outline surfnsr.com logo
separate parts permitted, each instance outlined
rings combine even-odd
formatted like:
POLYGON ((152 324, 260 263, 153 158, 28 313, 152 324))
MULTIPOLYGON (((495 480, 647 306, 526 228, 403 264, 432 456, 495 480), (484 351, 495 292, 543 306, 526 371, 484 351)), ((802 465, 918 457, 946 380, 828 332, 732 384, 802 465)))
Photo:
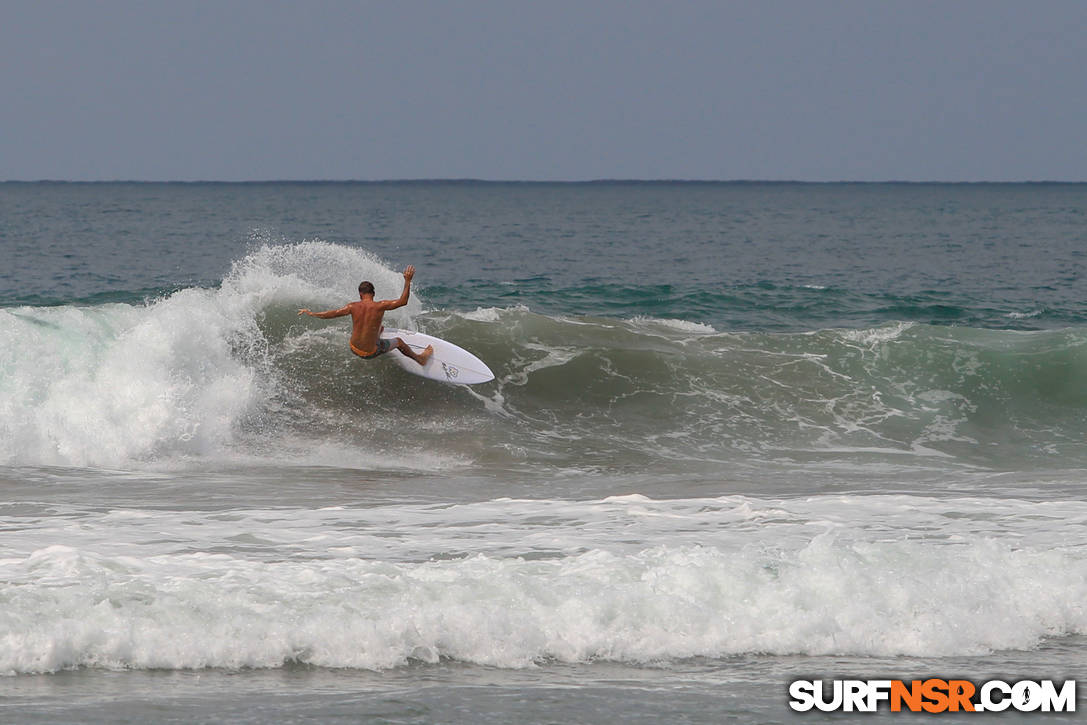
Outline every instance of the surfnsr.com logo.
POLYGON ((832 680, 826 688, 821 680, 796 680, 789 684, 789 705, 794 711, 805 712, 815 709, 821 711, 874 712, 885 702, 892 712, 905 711, 931 713, 954 712, 999 712, 1007 710, 1022 712, 1074 712, 1076 708, 1076 680, 1070 680, 1060 683, 1050 680, 1024 680, 1011 683, 1000 680, 992 680, 977 684, 967 680, 947 680, 931 678, 924 680, 832 680))

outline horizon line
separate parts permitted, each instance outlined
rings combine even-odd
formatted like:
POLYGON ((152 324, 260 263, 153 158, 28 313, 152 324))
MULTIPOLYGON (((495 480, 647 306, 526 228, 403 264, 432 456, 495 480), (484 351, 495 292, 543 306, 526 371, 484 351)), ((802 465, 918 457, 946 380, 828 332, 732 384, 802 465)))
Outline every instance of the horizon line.
POLYGON ((1019 180, 908 180, 896 179, 872 180, 734 179, 645 178, 613 178, 544 180, 528 179, 493 179, 469 177, 419 177, 414 178, 360 179, 311 179, 299 178, 224 180, 218 179, 15 179, 0 180, 0 184, 218 184, 226 185, 295 184, 444 184, 485 185, 522 184, 528 185, 661 184, 718 185, 1000 185, 1033 185, 1084 184, 1087 180, 1025 179, 1019 180))

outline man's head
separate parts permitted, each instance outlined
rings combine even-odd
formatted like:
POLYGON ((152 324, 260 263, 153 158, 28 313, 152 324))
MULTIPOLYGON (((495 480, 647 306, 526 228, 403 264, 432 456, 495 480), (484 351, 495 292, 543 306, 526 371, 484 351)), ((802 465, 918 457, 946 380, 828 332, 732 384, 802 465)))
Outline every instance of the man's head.
POLYGON ((375 293, 375 289, 372 283, 368 281, 364 281, 359 284, 358 290, 360 298, 367 295, 373 296, 375 293))

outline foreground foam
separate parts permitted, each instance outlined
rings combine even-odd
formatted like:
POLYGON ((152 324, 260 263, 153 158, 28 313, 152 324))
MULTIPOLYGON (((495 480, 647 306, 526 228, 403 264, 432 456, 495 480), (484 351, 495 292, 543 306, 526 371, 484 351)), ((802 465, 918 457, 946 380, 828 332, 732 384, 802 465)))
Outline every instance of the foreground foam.
POLYGON ((20 532, 0 552, 0 673, 50 672, 75 667, 136 668, 277 667, 296 662, 331 667, 383 669, 444 658, 513 669, 550 661, 645 662, 749 653, 882 656, 954 656, 1035 647, 1045 638, 1087 633, 1087 565, 1084 503, 887 496, 821 496, 792 499, 717 498, 660 500, 634 494, 587 502, 502 499, 477 503, 212 511, 117 510, 112 512, 60 510, 46 522, 15 507, 0 520, 5 530, 20 532))
POLYGON ((655 546, 625 555, 599 550, 556 559, 496 558, 480 554, 457 560, 402 563, 348 559, 301 562, 254 562, 216 553, 134 559, 54 546, 0 562, 6 606, 0 616, 0 672, 8 674, 50 672, 76 667, 133 668, 278 667, 291 662, 330 667, 381 669, 445 659, 514 669, 548 661, 574 662, 597 661, 640 662, 753 653, 832 655, 959 655, 1035 646, 1042 638, 1087 632, 1087 615, 1079 604, 1087 595, 1087 561, 1064 552, 1017 549, 986 540, 948 547, 909 542, 843 543, 828 534, 795 552, 729 551, 704 546, 655 546))

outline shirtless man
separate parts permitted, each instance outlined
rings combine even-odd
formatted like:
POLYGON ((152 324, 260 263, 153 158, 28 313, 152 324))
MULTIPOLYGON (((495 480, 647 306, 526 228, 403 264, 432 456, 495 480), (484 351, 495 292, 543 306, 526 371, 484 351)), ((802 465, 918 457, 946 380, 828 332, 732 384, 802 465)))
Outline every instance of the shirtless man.
POLYGON ((385 339, 379 337, 384 328, 381 323, 385 312, 406 305, 410 292, 410 284, 416 269, 410 265, 403 272, 405 282, 402 293, 397 300, 374 300, 375 289, 369 281, 360 282, 359 289, 360 301, 350 303, 340 309, 314 313, 307 309, 300 309, 298 314, 327 319, 350 315, 354 321, 350 341, 350 348, 355 354, 364 359, 373 359, 391 350, 394 345, 403 354, 423 365, 433 353, 433 346, 428 346, 422 353, 416 354, 401 338, 385 339))

